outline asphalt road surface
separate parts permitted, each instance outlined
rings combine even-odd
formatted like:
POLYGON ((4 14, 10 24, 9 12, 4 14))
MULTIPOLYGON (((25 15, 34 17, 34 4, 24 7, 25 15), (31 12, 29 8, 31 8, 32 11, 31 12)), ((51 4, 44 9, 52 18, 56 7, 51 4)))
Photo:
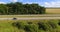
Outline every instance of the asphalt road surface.
MULTIPOLYGON (((20 18, 16 18, 15 20, 37 20, 46 19, 60 19, 60 14, 43 14, 41 15, 13 15, 16 16, 44 16, 42 17, 33 17, 27 18, 29 17, 22 18, 24 17, 20 18)), ((13 18, 0 18, 0 20, 14 20, 13 18)), ((4 15, 7 16, 14 16, 12 15, 4 15)))
POLYGON ((34 17, 32 18, 15 18, 17 19, 9 18, 0 18, 0 20, 37 20, 48 19, 60 19, 60 17, 35 17, 37 18, 34 17))

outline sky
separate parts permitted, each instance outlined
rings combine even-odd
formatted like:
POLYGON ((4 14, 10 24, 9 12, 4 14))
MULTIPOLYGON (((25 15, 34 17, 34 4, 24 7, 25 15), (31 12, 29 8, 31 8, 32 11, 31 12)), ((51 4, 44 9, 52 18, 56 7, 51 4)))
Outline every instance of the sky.
POLYGON ((1 3, 4 4, 12 2, 21 2, 25 4, 27 3, 32 4, 32 3, 36 3, 42 6, 47 7, 60 7, 60 0, 0 0, 0 5, 1 3))

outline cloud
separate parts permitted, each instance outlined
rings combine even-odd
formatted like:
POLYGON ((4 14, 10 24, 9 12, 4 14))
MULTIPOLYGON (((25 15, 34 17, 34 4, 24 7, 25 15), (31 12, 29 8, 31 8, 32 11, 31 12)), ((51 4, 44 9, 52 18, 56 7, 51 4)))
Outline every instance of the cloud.
POLYGON ((4 2, 0 2, 0 4, 7 4, 4 2))
POLYGON ((45 4, 45 7, 60 7, 60 1, 55 1, 57 2, 51 1, 53 2, 47 2, 43 3, 45 4))
POLYGON ((38 5, 38 2, 24 2, 23 4, 29 3, 27 4, 37 3, 38 5))
POLYGON ((12 2, 17 2, 19 0, 9 0, 12 2))

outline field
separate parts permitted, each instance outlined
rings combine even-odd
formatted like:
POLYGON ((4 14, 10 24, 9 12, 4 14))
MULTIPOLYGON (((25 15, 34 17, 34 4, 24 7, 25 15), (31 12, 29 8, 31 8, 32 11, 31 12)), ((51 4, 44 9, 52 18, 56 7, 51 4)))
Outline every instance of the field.
MULTIPOLYGON (((25 32, 25 30, 23 30, 24 25, 27 25, 27 23, 31 23, 28 25, 28 28, 30 26, 31 29, 33 30, 30 30, 31 32, 34 32, 34 28, 36 31, 35 32, 37 31, 37 32, 60 32, 60 25, 58 24, 60 20, 0 20, 0 32, 25 32), (39 30, 39 29, 37 29, 38 26, 37 26, 37 23, 41 22, 41 23, 45 23, 45 24, 41 24, 41 25, 44 25, 42 27, 39 27, 42 28, 42 29, 39 30), (14 26, 17 23, 19 22, 19 23, 22 25, 22 28, 21 29, 20 28, 18 29, 18 25, 17 26, 14 26), (49 24, 48 22, 50 21, 53 26, 50 26, 48 25, 49 24), (13 26, 12 23, 15 23, 13 26), (25 24, 21 24, 21 23, 25 23, 25 24), (32 29, 32 27, 35 27, 32 29), (32 25, 31 27, 30 25, 32 25), (44 28, 45 26, 46 28, 44 28), (30 24, 33 23, 33 24, 30 24), (22 22, 20 23, 20 22, 22 22), (33 26, 33 25, 35 25, 33 26), (49 28, 49 27, 51 27, 49 28), (48 28, 47 28, 48 27, 48 28), (53 28, 52 28, 53 27, 53 28), (44 29, 43 28, 44 28, 44 29), (37 29, 37 30, 36 29, 37 29), (44 30, 45 29, 45 30, 44 30)), ((19 26, 20 27, 20 26, 19 26)))
POLYGON ((51 14, 49 13, 56 14, 60 14, 60 8, 46 8, 46 13, 51 14))

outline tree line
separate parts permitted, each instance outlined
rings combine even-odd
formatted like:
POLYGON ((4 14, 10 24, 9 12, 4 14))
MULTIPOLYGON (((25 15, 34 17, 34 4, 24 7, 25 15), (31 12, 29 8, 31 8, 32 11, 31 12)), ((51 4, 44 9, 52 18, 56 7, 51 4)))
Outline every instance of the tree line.
POLYGON ((0 4, 0 15, 14 15, 27 14, 45 14, 45 7, 43 7, 39 5, 34 3, 30 4, 23 4, 19 2, 14 2, 16 3, 10 3, 4 4, 0 4))

